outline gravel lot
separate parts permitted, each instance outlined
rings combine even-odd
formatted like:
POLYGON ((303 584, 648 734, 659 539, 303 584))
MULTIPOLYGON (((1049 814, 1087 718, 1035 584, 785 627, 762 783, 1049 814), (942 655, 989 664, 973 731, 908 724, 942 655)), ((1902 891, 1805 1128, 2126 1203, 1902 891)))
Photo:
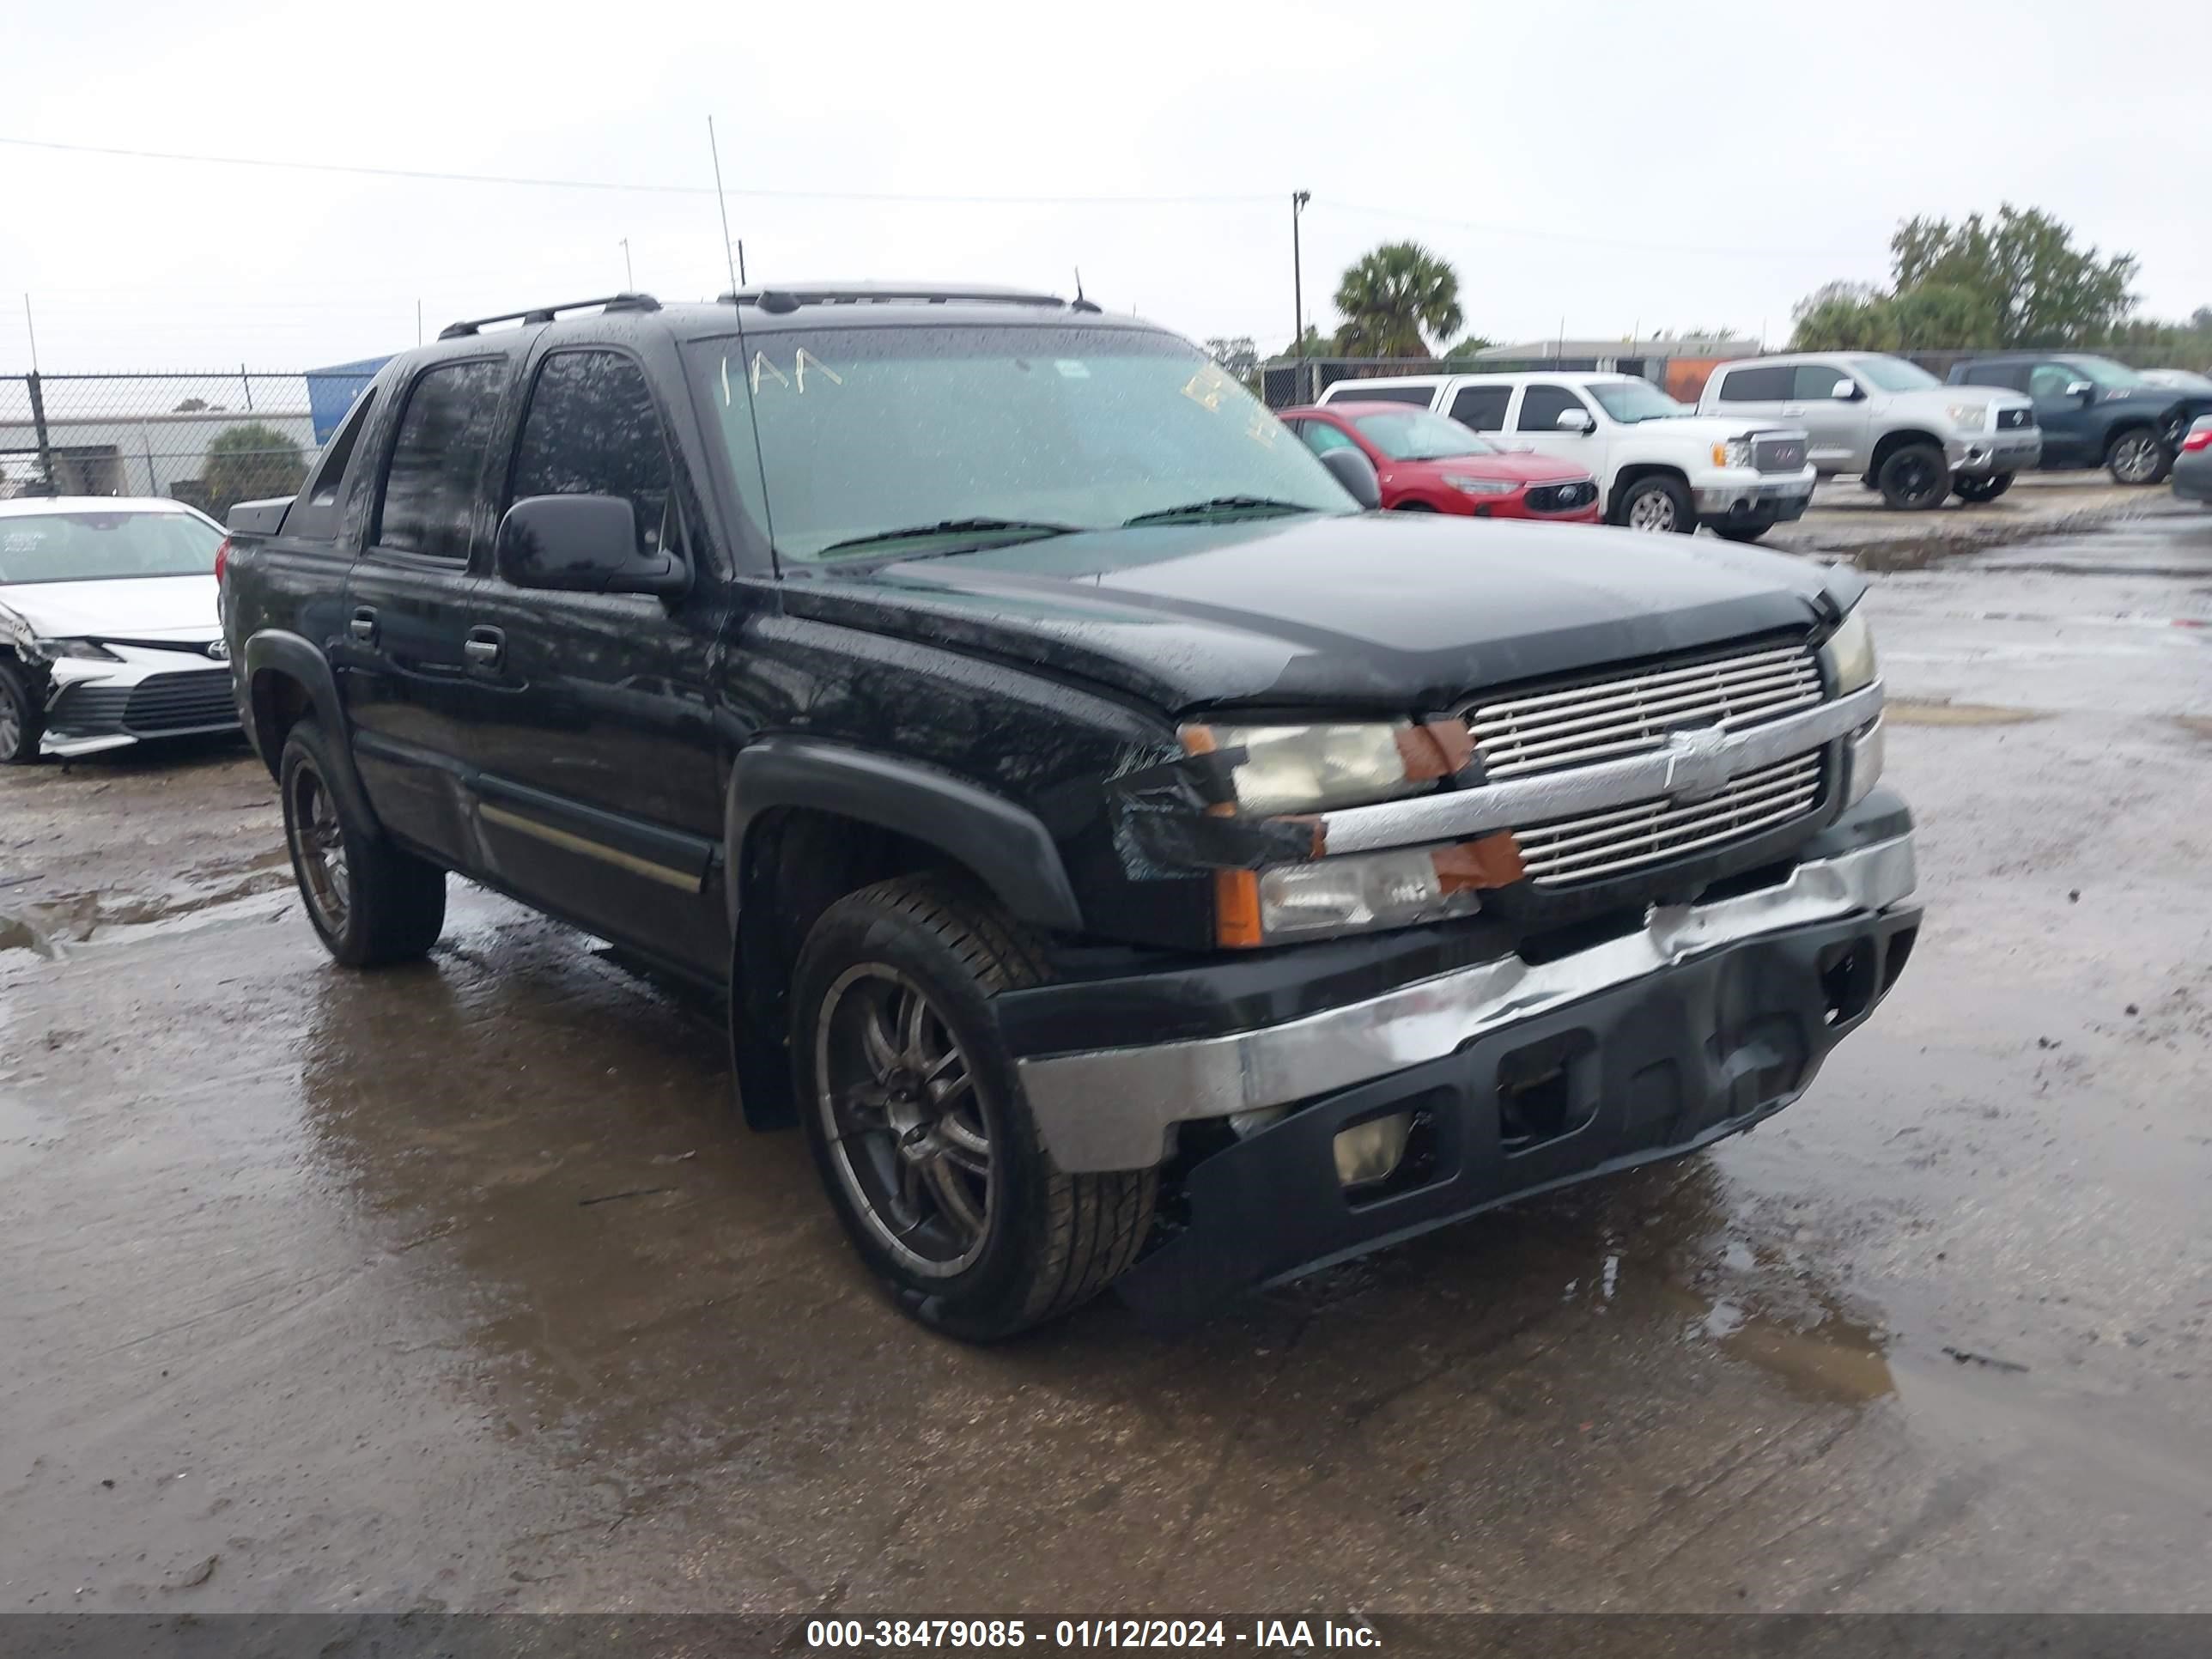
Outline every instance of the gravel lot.
POLYGON ((1900 990, 1794 1109, 1714 1152, 1485 1218, 1278 1292, 1175 1345, 1152 1340, 1109 1304, 1035 1340, 983 1352, 932 1340, 878 1300, 842 1245, 795 1135, 748 1139, 728 1114, 714 1024, 562 929, 466 888, 428 966, 368 977, 331 968, 295 911, 266 774, 226 744, 0 775, 0 1607, 29 1611, 428 1608, 1206 1612, 1467 1609, 2212 1609, 2212 513, 2043 541, 1881 579, 1871 599, 1893 698, 1890 770, 1920 812, 1927 929, 1900 990))

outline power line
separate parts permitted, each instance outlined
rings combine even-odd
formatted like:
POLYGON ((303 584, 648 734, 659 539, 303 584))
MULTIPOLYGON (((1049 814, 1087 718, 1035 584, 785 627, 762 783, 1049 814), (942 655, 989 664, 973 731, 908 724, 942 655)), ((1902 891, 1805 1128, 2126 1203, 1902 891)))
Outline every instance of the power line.
MULTIPOLYGON (((374 167, 277 158, 246 157, 71 143, 0 136, 0 145, 88 155, 403 179, 638 193, 702 196, 714 193, 711 185, 595 180, 374 167)), ((753 198, 802 201, 1088 206, 1233 205, 1273 203, 1274 195, 1022 195, 755 189, 732 190, 728 194, 753 198)))

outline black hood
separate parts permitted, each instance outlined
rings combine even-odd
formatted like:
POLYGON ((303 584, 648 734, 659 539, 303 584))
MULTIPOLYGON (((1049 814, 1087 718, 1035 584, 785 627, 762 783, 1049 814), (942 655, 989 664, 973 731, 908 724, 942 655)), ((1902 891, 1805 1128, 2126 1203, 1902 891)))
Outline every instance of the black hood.
POLYGON ((1857 573, 1720 541, 1601 529, 1377 514, 1088 532, 977 553, 862 568, 830 567, 783 585, 791 613, 934 641, 1110 685, 1174 712, 1222 702, 1402 711, 1443 708, 1474 690, 1811 627, 1836 618, 1864 589, 1857 573))

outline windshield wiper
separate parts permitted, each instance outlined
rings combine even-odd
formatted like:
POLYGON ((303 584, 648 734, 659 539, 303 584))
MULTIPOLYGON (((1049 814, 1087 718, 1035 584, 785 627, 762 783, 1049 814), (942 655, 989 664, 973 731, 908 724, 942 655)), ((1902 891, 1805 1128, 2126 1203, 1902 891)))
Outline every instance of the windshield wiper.
POLYGON ((1304 503, 1249 495, 1230 495, 1140 514, 1124 520, 1124 528, 1186 519, 1200 519, 1232 513, 1269 513, 1282 514, 1317 512, 1322 510, 1304 503))
MULTIPOLYGON (((1051 522, 983 517, 972 517, 884 531, 836 542, 819 550, 814 556, 822 557, 895 542, 954 536, 996 537, 1003 535, 1011 539, 1027 540, 1077 532, 1083 527, 1051 522)), ((969 550, 963 548, 935 550, 948 554, 969 550)))

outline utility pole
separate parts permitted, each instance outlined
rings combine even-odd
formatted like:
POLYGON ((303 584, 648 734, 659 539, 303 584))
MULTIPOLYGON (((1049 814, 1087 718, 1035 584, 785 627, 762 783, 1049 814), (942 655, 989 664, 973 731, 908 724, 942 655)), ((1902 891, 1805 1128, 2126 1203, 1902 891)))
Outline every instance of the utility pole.
POLYGON ((1300 218, 1303 208, 1310 199, 1310 191, 1299 190, 1291 194, 1293 249, 1294 318, 1293 351, 1301 368, 1299 395, 1304 397, 1303 367, 1305 358, 1304 326, 1302 291, 1302 257, 1300 238, 1300 218))
POLYGON ((626 237, 620 240, 620 246, 623 252, 625 265, 625 292, 635 292, 635 287, 631 258, 629 240, 626 237))
POLYGON ((416 320, 418 348, 422 345, 423 328, 422 320, 422 302, 419 296, 416 302, 416 320))

